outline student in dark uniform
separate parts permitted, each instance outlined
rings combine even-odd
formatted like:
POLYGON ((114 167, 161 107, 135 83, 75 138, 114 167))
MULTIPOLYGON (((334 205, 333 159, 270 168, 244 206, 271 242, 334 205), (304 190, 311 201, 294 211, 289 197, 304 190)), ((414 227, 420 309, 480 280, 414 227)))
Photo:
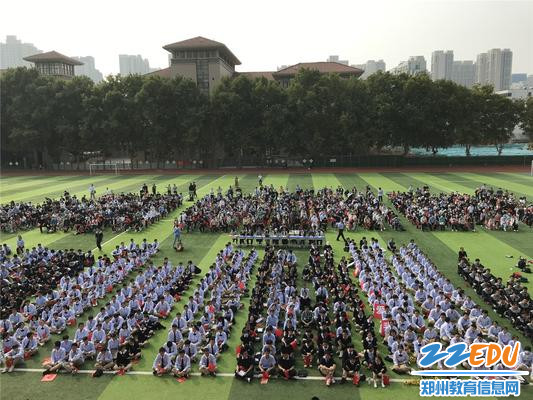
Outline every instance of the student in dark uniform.
POLYGON ((287 352, 283 352, 282 357, 278 361, 278 365, 279 375, 287 380, 294 378, 296 374, 295 363, 294 357, 293 357, 287 352))
POLYGON ((247 348, 241 348, 241 351, 237 358, 237 364, 235 374, 235 378, 245 380, 250 383, 253 377, 254 373, 254 358, 250 354, 247 348))
POLYGON ((381 383, 382 387, 385 387, 384 378, 385 374, 387 370, 385 365, 383 361, 378 353, 375 353, 374 358, 372 362, 369 366, 369 368, 372 372, 374 384, 374 387, 377 388, 377 379, 381 377, 381 383))

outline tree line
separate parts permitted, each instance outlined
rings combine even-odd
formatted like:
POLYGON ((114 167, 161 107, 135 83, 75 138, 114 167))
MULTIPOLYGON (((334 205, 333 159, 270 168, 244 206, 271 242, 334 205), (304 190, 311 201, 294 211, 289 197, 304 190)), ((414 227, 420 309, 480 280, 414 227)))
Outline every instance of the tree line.
POLYGON ((97 85, 84 76, 66 80, 42 76, 35 69, 18 68, 9 70, 0 77, 2 134, 1 143, 3 161, 26 158, 28 165, 57 163, 62 160, 81 162, 97 155, 103 158, 119 154, 134 158, 151 161, 198 159, 234 159, 236 164, 243 159, 263 159, 280 155, 303 158, 348 155, 378 154, 392 147, 401 148, 406 155, 412 147, 423 147, 436 153, 438 149, 457 144, 465 146, 466 155, 474 145, 495 145, 500 154, 518 123, 533 139, 533 100, 517 101, 493 93, 491 86, 477 86, 469 90, 450 81, 433 81, 425 74, 413 76, 377 72, 366 80, 345 79, 308 70, 300 71, 286 90, 276 82, 261 78, 252 80, 243 75, 224 80, 210 97, 203 95, 192 81, 180 77, 169 79, 156 76, 111 76, 97 85))

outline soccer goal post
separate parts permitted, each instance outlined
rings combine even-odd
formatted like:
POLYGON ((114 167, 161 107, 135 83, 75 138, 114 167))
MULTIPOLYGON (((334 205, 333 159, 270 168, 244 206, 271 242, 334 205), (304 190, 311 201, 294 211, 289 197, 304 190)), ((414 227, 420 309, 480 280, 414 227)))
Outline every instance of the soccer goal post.
POLYGON ((118 175, 119 167, 118 163, 90 163, 89 166, 89 172, 91 176, 101 172, 105 172, 109 171, 115 173, 113 174, 118 175))

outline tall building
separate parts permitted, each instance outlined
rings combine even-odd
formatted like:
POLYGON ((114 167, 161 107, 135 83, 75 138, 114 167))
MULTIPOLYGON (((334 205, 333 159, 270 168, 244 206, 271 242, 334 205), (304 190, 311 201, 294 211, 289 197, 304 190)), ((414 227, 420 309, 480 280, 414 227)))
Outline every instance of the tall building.
POLYGON ((402 61, 398 66, 394 67, 391 71, 392 73, 397 74, 405 73, 411 75, 415 75, 421 73, 427 73, 427 65, 424 56, 412 56, 406 61, 402 61))
POLYGON ((231 77, 235 72, 235 65, 241 64, 237 57, 227 48, 225 44, 199 36, 197 37, 174 43, 163 46, 164 49, 171 53, 171 63, 169 67, 151 73, 158 75, 168 77, 182 76, 190 79, 194 81, 202 92, 206 94, 211 93, 224 77, 231 77))
POLYGON ((329 62, 334 62, 339 63, 345 65, 349 65, 349 61, 347 60, 340 60, 338 55, 330 55, 326 61, 329 62))
POLYGON ((476 83, 485 84, 489 84, 493 86, 495 91, 510 89, 512 68, 512 51, 509 49, 491 49, 486 53, 482 53, 477 56, 476 69, 476 83))
POLYGON ((23 66, 31 67, 29 66, 33 65, 29 62, 24 60, 25 57, 43 52, 30 43, 24 43, 15 36, 13 35, 6 35, 6 43, 0 43, 0 69, 13 68, 23 66))
POLYGON ((488 70, 489 78, 489 82, 494 86, 494 90, 497 91, 505 90, 510 88, 512 69, 512 53, 510 49, 492 49, 488 51, 489 66, 488 70))
POLYGON ((478 84, 488 84, 488 53, 481 53, 477 55, 475 69, 476 67, 475 82, 478 84))
POLYGON ((441 80, 439 79, 451 80, 452 78, 454 55, 452 50, 444 51, 438 50, 432 52, 431 65, 431 76, 433 80, 441 80))
POLYGON ((40 53, 23 58, 24 60, 33 63, 35 68, 43 75, 57 77, 65 79, 70 79, 75 76, 74 67, 83 65, 83 63, 79 61, 54 51, 44 53, 40 53))
POLYGON ((171 53, 171 65, 167 68, 152 72, 149 74, 169 78, 173 78, 177 76, 182 76, 195 82, 202 92, 209 95, 224 78, 243 75, 253 79, 260 78, 278 82, 283 87, 288 87, 291 81, 301 69, 307 69, 317 71, 322 74, 336 74, 343 78, 359 77, 363 73, 362 69, 355 68, 338 62, 321 62, 299 63, 294 65, 279 67, 277 71, 236 72, 234 67, 241 64, 237 58, 228 48, 225 44, 202 37, 197 37, 164 46, 163 48, 171 53))
POLYGON ((140 55, 132 55, 120 54, 119 57, 119 69, 121 75, 138 74, 140 75, 150 73, 149 60, 145 59, 140 55))
POLYGON ((87 76, 96 83, 97 83, 103 80, 103 76, 101 72, 95 67, 95 61, 94 57, 90 56, 84 56, 86 57, 80 56, 82 57, 73 57, 73 59, 77 60, 83 63, 83 65, 77 66, 75 69, 75 74, 80 75, 87 76))
POLYGON ((452 76, 451 80, 459 85, 464 86, 468 88, 472 88, 475 83, 475 71, 476 67, 473 61, 467 60, 469 61, 453 61, 452 76))
POLYGON ((355 64, 351 66, 357 68, 364 70, 364 72, 361 76, 361 79, 365 79, 369 77, 371 75, 379 71, 384 71, 386 70, 386 66, 385 62, 381 59, 377 61, 373 60, 369 60, 364 64, 355 64))

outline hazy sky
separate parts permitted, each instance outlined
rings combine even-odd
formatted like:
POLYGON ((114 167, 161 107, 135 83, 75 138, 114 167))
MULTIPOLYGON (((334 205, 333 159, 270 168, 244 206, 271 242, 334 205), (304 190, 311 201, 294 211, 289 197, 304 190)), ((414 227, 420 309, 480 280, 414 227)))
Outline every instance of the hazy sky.
POLYGON ((6 34, 13 34, 23 41, 33 43, 44 51, 55 50, 70 56, 92 55, 96 60, 96 65, 104 74, 117 73, 119 69, 118 53, 139 54, 149 59, 151 67, 167 67, 167 53, 163 45, 200 35, 225 43, 243 63, 237 69, 241 71, 275 70, 278 65, 309 61, 321 61, 334 54, 355 64, 371 59, 384 59, 389 69, 412 55, 425 55, 429 69, 431 51, 438 49, 452 49, 456 60, 475 60, 476 55, 491 48, 511 48, 513 52, 513 72, 526 72, 533 75, 533 1, 500 1, 320 0, 274 0, 268 1, 240 0, 198 0, 194 1, 166 0, 91 0, 55 0, 45 1, 28 0, 24 1, 5 1, 0 8, 0 41, 4 42, 6 34))

